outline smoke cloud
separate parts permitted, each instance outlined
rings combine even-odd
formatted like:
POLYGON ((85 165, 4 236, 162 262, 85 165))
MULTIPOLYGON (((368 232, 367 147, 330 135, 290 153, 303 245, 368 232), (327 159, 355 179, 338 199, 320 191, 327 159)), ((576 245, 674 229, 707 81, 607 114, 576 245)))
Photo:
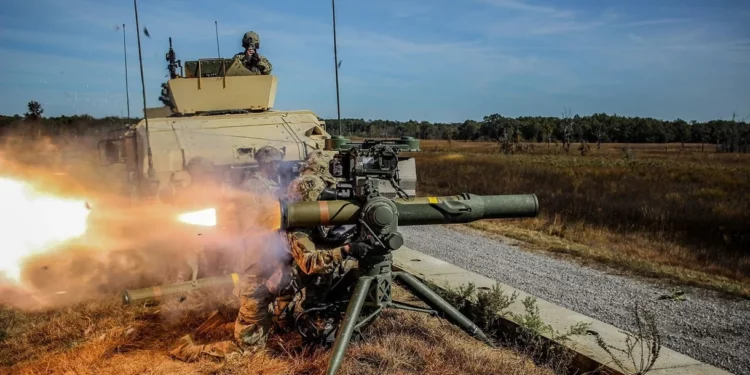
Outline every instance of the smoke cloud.
MULTIPOLYGON (((32 131, 33 127, 26 127, 19 131, 6 132, 0 147, 0 177, 23 181, 41 192, 59 197, 85 200, 91 206, 86 234, 60 243, 23 259, 19 283, 0 274, 0 303, 23 309, 58 307, 131 289, 188 280, 191 275, 190 262, 204 246, 209 264, 214 263, 212 269, 199 268, 199 277, 206 276, 205 272, 240 271, 250 263, 260 261, 272 265, 286 259, 288 245, 274 229, 271 201, 224 189, 220 186, 202 191, 207 196, 223 195, 235 197, 241 207, 230 208, 219 220, 218 227, 202 227, 179 222, 176 217, 191 209, 157 202, 132 202, 124 195, 126 178, 124 165, 100 166, 97 144, 102 135, 97 133, 68 136, 53 136, 32 131), (235 235, 224 235, 227 224, 235 235)), ((0 215, 13 215, 1 211, 0 215)))

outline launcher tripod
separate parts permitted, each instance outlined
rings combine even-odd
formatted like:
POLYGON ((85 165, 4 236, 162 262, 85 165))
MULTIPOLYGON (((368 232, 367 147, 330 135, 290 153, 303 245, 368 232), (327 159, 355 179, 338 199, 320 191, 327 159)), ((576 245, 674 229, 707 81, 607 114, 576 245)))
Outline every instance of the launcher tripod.
POLYGON ((535 195, 515 195, 481 196, 466 194, 450 197, 406 198, 389 199, 381 196, 369 181, 365 180, 358 184, 357 193, 348 195, 355 199, 346 200, 338 199, 336 194, 327 194, 329 200, 323 200, 282 205, 282 225, 284 229, 321 226, 355 225, 356 240, 369 242, 373 249, 364 258, 359 259, 358 266, 337 277, 330 288, 324 288, 324 296, 310 306, 303 304, 304 311, 295 317, 295 325, 305 339, 333 345, 326 374, 335 374, 342 364, 345 352, 354 335, 361 337, 362 330, 368 326, 387 308, 407 310, 443 316, 475 337, 492 346, 492 342, 474 323, 412 275, 402 272, 394 272, 392 268, 392 251, 400 248, 403 244, 403 237, 398 231, 398 225, 418 225, 465 222, 488 218, 522 217, 537 216, 538 203, 535 195), (394 280, 400 280, 432 309, 424 308, 393 300, 391 293, 394 280))
MULTIPOLYGON (((473 336, 492 346, 495 346, 482 331, 465 316, 412 275, 402 272, 392 271, 392 254, 389 252, 381 255, 369 256, 359 261, 359 265, 357 269, 349 271, 358 274, 341 283, 347 283, 351 291, 349 300, 340 300, 336 303, 330 304, 328 312, 339 311, 347 302, 345 312, 337 329, 328 329, 323 341, 330 341, 335 331, 335 339, 328 364, 327 374, 335 374, 342 364, 347 347, 355 334, 359 338, 363 329, 372 324, 384 309, 389 308, 427 313, 433 316, 439 316, 447 317, 452 323, 461 327, 473 336), (433 309, 428 309, 393 300, 391 293, 394 280, 400 280, 423 301, 433 309)), ((309 310, 297 317, 298 328, 302 328, 299 319, 303 317, 309 310)), ((329 295, 335 295, 340 289, 334 287, 329 295)), ((327 314, 330 320, 340 320, 327 314)))

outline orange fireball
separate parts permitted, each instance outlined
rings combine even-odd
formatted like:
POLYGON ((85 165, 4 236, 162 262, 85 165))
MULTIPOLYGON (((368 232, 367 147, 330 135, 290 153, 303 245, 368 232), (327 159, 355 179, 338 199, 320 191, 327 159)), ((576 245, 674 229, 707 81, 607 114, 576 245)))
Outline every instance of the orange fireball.
POLYGON ((52 250, 58 245, 82 235, 86 232, 89 212, 85 200, 59 197, 41 192, 29 184, 22 181, 10 178, 0 177, 0 271, 5 277, 18 282, 20 277, 21 266, 25 258, 32 255, 52 250))

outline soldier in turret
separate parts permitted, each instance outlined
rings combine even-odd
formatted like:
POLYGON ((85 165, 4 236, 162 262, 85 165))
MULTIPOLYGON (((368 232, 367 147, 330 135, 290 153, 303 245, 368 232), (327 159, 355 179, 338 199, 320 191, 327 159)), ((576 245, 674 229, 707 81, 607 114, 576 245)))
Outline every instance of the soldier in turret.
POLYGON ((263 75, 270 75, 272 71, 272 66, 268 59, 257 52, 260 47, 260 40, 258 34, 252 31, 248 31, 242 38, 242 44, 244 51, 237 54, 233 57, 240 60, 247 69, 256 74, 263 75))

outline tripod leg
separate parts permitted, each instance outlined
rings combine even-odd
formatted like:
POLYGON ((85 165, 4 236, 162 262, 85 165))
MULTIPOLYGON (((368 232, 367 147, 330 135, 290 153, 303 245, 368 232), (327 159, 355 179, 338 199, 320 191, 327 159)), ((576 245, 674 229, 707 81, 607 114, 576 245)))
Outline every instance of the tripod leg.
POLYGON ((331 375, 335 374, 342 364, 346 350, 357 322, 357 319, 363 306, 373 280, 373 277, 361 277, 358 281, 353 292, 350 300, 343 320, 341 324, 333 347, 326 374, 331 375))
POLYGON ((394 277, 401 280, 420 297, 435 310, 445 313, 452 322, 464 328, 467 332, 483 341, 491 347, 496 347, 484 333, 481 329, 459 311, 413 276, 409 274, 401 272, 393 272, 394 277))

